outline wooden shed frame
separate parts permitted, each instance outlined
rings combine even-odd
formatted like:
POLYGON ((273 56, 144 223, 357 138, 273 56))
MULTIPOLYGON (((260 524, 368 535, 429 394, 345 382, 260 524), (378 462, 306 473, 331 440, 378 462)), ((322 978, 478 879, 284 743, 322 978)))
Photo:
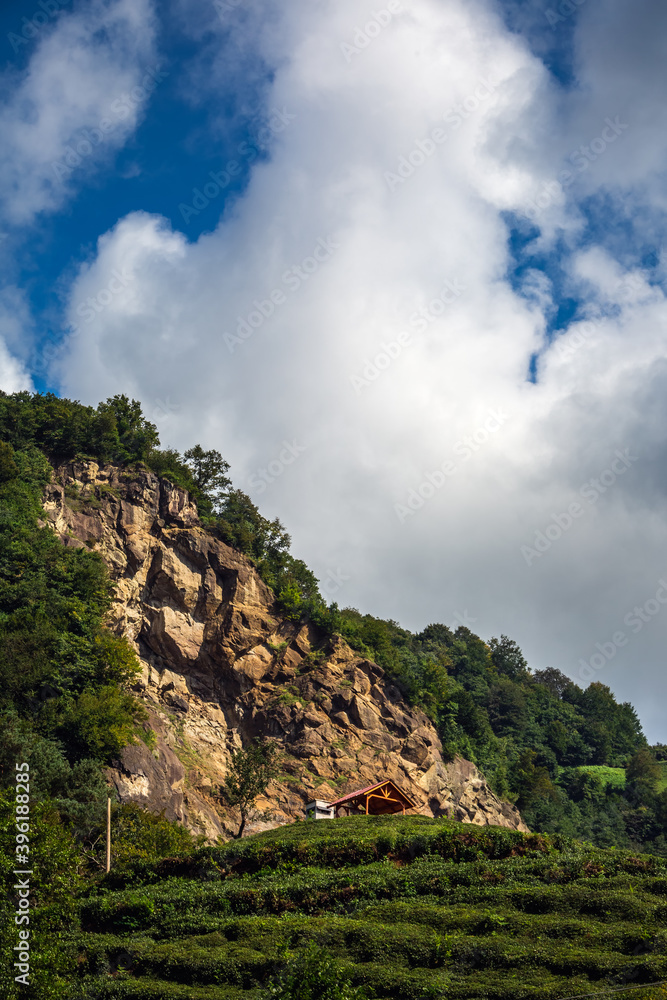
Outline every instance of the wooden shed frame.
POLYGON ((363 812, 367 815, 374 815, 391 814, 399 812, 405 813, 407 809, 415 808, 416 803, 391 780, 387 779, 365 788, 354 791, 330 803, 335 812, 335 816, 339 817, 339 810, 344 809, 349 816, 354 810, 363 812))

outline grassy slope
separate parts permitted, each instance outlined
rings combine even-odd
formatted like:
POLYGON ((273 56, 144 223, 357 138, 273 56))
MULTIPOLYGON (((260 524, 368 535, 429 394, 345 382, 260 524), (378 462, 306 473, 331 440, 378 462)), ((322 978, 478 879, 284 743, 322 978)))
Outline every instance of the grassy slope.
POLYGON ((604 765, 581 765, 577 770, 584 773, 594 774, 601 779, 604 785, 610 785, 620 790, 624 789, 626 782, 625 769, 620 767, 611 767, 604 765))
POLYGON ((657 787, 657 791, 660 792, 667 789, 667 762, 661 762, 660 765, 662 772, 662 776, 659 782, 657 787))
MULTIPOLYGON (((354 817, 331 822, 299 823, 218 848, 203 848, 189 861, 170 860, 112 873, 83 900, 75 947, 85 997, 236 1000, 261 996, 261 987, 284 961, 282 946, 297 950, 314 938, 378 998, 500 998, 548 1000, 667 979, 667 860, 616 851, 606 851, 561 839, 416 817, 354 817)), ((615 992, 616 1000, 667 998, 667 986, 615 992)))
MULTIPOLYGON (((619 789, 625 788, 625 772, 624 768, 618 768, 601 765, 583 765, 578 767, 578 771, 596 774, 606 785, 610 784, 619 789)), ((667 762, 658 762, 662 775, 656 787, 656 792, 661 792, 667 788, 667 762)))

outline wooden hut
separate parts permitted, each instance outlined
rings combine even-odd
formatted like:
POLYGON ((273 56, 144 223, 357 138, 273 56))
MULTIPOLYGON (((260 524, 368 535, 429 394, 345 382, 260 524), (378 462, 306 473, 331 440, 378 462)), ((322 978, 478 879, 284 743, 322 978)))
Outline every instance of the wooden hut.
POLYGON ((340 814, 343 809, 347 815, 356 814, 377 815, 399 813, 415 807, 416 803, 391 780, 385 780, 367 787, 351 792, 330 804, 337 818, 340 814))

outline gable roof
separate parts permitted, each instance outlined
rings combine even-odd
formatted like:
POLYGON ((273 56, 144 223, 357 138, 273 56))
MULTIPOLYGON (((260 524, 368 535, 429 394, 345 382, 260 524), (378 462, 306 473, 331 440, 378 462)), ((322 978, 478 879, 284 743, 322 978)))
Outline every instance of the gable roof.
POLYGON ((330 803, 331 806, 335 807, 363 796, 375 790, 387 785, 391 786, 392 791, 400 796, 405 802, 406 808, 413 808, 417 804, 390 779, 386 779, 371 785, 354 791, 330 803))

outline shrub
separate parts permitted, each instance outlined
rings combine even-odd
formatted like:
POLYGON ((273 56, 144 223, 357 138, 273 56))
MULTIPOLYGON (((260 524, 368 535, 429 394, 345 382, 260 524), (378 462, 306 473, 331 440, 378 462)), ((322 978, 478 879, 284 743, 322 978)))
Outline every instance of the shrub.
POLYGON ((350 978, 326 952, 311 941, 303 951, 295 955, 289 955, 285 968, 277 980, 268 987, 265 993, 266 1000, 365 1000, 368 994, 361 988, 351 986, 350 978))
POLYGON ((85 757, 94 759, 104 764, 110 764, 125 746, 134 741, 138 724, 148 718, 147 710, 130 694, 112 685, 106 685, 98 689, 90 688, 85 690, 74 700, 62 700, 52 706, 55 723, 55 733, 63 742, 69 754, 76 760, 85 757))

